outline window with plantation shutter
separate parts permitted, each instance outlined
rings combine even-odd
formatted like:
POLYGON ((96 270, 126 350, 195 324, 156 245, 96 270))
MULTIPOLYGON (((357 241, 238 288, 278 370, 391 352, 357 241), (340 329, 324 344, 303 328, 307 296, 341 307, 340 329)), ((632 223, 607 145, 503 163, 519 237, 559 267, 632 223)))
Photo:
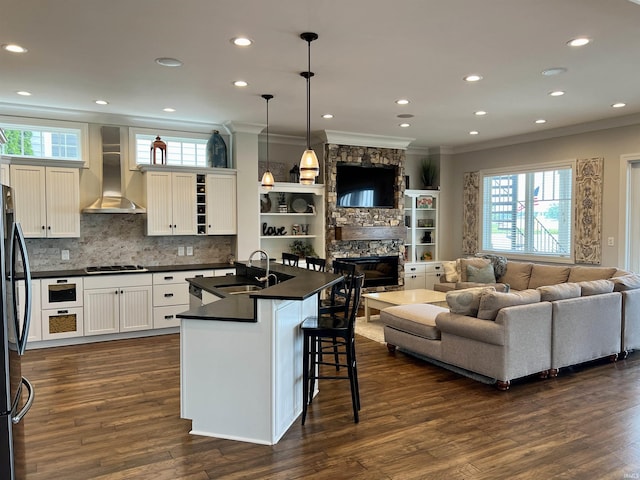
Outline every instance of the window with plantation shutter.
POLYGON ((573 255, 572 248, 572 205, 573 163, 559 165, 546 165, 526 170, 510 171, 500 170, 481 172, 482 221, 481 226, 482 251, 506 255, 510 254, 563 259, 571 259, 573 255))

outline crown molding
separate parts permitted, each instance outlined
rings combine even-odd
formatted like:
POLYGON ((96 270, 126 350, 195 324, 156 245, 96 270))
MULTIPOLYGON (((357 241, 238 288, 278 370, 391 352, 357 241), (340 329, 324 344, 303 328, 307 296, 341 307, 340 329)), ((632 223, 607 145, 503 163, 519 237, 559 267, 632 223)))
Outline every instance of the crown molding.
POLYGON ((401 137, 392 137, 368 134, 335 131, 331 130, 323 130, 325 143, 344 145, 380 148, 401 149, 406 150, 411 142, 416 139, 401 137))

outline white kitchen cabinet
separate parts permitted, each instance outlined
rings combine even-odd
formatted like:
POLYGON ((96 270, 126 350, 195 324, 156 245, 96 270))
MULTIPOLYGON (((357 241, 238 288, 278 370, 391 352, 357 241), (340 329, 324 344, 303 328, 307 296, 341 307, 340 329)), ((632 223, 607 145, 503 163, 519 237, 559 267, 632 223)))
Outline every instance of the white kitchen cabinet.
POLYGON ((206 174, 206 207, 207 229, 206 231, 208 235, 235 235, 237 232, 237 198, 236 175, 234 171, 227 174, 206 174))
POLYGON ((153 319, 152 302, 152 274, 132 274, 128 275, 109 275, 85 277, 84 286, 84 335, 94 335, 145 330, 152 328, 153 319))
POLYGON ((158 273, 153 273, 153 328, 156 329, 180 326, 180 321, 176 315, 189 309, 189 284, 185 279, 199 277, 209 277, 214 275, 214 270, 193 270, 189 271, 181 271, 158 273))
MULTIPOLYGON (((27 343, 42 340, 41 306, 40 291, 40 280, 31 280, 32 289, 31 306, 30 325, 27 343)), ((21 327, 22 327, 24 315, 26 298, 25 285, 24 280, 19 280, 16 282, 17 292, 17 308, 21 327)))
POLYGON ((50 167, 26 165, 10 165, 11 184, 14 191, 14 204, 16 220, 21 223, 25 237, 32 238, 67 238, 80 236, 79 175, 79 168, 50 167))
POLYGON ((180 172, 154 171, 145 171, 145 190, 147 217, 147 235, 197 235, 196 174, 191 172, 180 172))
POLYGON ((292 242, 298 241, 311 246, 318 257, 325 257, 324 189, 324 185, 313 185, 307 186, 291 183, 277 183, 270 192, 259 186, 261 216, 260 248, 266 251, 271 258, 281 259, 283 252, 290 252, 292 242))
POLYGON ((2 162, 1 164, 0 162, 0 183, 4 185, 10 185, 10 165, 7 163, 2 162))

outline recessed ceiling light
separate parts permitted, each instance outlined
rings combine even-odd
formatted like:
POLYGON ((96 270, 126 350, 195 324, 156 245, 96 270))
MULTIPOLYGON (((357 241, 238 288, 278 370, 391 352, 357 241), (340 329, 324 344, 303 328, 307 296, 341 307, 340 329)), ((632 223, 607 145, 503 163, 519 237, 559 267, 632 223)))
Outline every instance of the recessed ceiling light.
POLYGON ((407 123, 402 123, 398 125, 402 128, 407 128, 411 126, 411 124, 407 123))
POLYGON ((472 135, 478 135, 479 133, 478 131, 472 130, 474 131, 470 131, 469 134, 472 135))
POLYGON ((395 101, 396 104, 401 105, 405 105, 410 103, 408 99, 399 99, 395 101))
POLYGON ((232 39, 231 38, 232 43, 237 46, 244 47, 252 45, 253 41, 248 38, 244 37, 236 37, 232 39))
POLYGON ((18 91, 16 92, 18 95, 25 96, 31 96, 32 94, 30 92, 26 91, 18 91))
POLYGON ((614 108, 622 108, 626 106, 626 103, 620 102, 618 102, 611 105, 614 108))
POLYGON ((95 103, 99 105, 106 105, 109 103, 105 100, 96 100, 95 103))
POLYGON ((168 67, 179 67, 183 65, 183 62, 177 59, 168 57, 160 57, 155 59, 155 62, 160 65, 168 67))
POLYGON ((465 81, 470 82, 476 82, 482 80, 483 78, 481 75, 477 74, 471 74, 464 77, 463 78, 465 81))
POLYGON ((535 123, 538 124, 542 124, 546 123, 546 120, 544 119, 539 119, 535 120, 535 123))
POLYGON ((408 114, 409 113, 405 114, 401 114, 397 115, 397 118, 401 118, 405 119, 412 118, 415 116, 412 114, 408 114))
POLYGON ((169 107, 163 109, 164 112, 168 112, 171 113, 177 111, 173 108, 169 107))
POLYGON ((552 67, 546 69, 541 72, 543 76, 553 76, 565 73, 568 71, 565 67, 552 67))
POLYGON ((483 116, 487 115, 487 112, 482 110, 480 110, 473 113, 477 116, 483 116))
POLYGON ((549 95, 552 96, 556 97, 557 96, 562 96, 566 93, 563 91, 557 90, 559 91, 555 91, 549 92, 549 95))
POLYGON ((25 53, 29 50, 19 45, 15 44, 3 44, 2 47, 3 50, 13 53, 25 53))
POLYGON ((238 80, 233 82, 233 84, 237 87, 244 87, 248 86, 248 83, 246 81, 242 80, 238 80))
POLYGON ((330 119, 334 118, 334 115, 332 114, 326 113, 328 114, 324 114, 323 113, 322 118, 326 119, 330 119))
POLYGON ((589 44, 591 40, 589 38, 585 37, 577 37, 567 42, 567 45, 573 47, 578 47, 583 46, 589 44))

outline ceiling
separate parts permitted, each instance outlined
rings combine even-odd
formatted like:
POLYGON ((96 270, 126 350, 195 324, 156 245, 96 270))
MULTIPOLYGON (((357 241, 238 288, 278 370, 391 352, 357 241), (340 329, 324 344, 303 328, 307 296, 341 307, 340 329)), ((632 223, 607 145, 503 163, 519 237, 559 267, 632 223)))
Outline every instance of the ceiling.
POLYGON ((514 136, 552 134, 565 127, 595 121, 640 122, 640 5, 628 0, 218 0, 64 0, 0 0, 0 44, 17 43, 29 49, 24 55, 0 51, 0 113, 18 108, 30 115, 44 109, 101 112, 126 116, 219 125, 227 122, 265 124, 264 92, 276 96, 269 104, 270 134, 306 136, 306 83, 299 73, 307 69, 307 43, 298 36, 305 31, 317 32, 319 39, 311 43, 311 131, 331 130, 415 139, 413 147, 450 147, 455 151, 514 136), (163 67, 153 61, 159 57, 174 57, 184 62, 182 67, 163 67), (582 48, 568 47, 567 41, 578 36, 587 36, 593 41, 582 48), (243 34, 255 42, 245 49, 234 46, 229 40, 243 34), (464 75, 478 72, 484 79, 473 84, 463 81, 464 75), (566 74, 542 76, 543 69, 565 67, 566 74), (553 89, 567 92, 561 98, 548 96, 553 89), (242 89, 232 85, 239 78, 250 84, 242 89), (402 107, 394 102, 402 97, 411 101, 402 107), (33 93, 28 98, 16 94, 19 89, 33 93), (97 98, 109 101, 105 107, 94 104, 97 98), (611 108, 614 102, 626 102, 625 108, 611 108), (478 109, 488 112, 484 117, 473 115, 478 109), (321 119, 323 113, 333 113, 334 119, 321 119), (412 125, 406 129, 398 127, 404 120, 412 125), (411 114, 414 118, 400 119, 400 114, 411 114), (165 106, 177 110, 172 113, 163 112, 165 106))

